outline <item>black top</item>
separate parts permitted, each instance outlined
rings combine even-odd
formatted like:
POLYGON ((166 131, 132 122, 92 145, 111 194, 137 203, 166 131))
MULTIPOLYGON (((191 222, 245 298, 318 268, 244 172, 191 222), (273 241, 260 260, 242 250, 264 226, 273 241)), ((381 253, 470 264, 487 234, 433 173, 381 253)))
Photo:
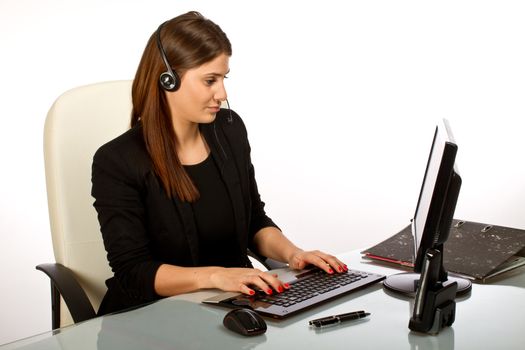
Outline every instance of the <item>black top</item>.
MULTIPOLYGON (((95 199, 94 205, 97 212, 108 260, 114 274, 106 283, 108 290, 97 313, 103 314, 124 309, 159 299, 153 286, 157 269, 163 264, 171 264, 179 266, 200 266, 211 254, 203 254, 192 204, 167 196, 155 172, 144 142, 142 127, 140 123, 123 134, 99 148, 94 156, 92 171, 92 195, 95 199)), ((276 226, 266 214, 258 191, 250 155, 250 148, 245 127, 240 117, 233 110, 230 122, 229 111, 220 109, 213 123, 199 125, 230 200, 234 219, 234 233, 243 259, 242 266, 250 266, 246 253, 248 248, 254 252, 253 237, 262 227, 276 226)))
POLYGON ((200 197, 192 206, 194 216, 198 234, 200 258, 199 265, 206 266, 243 267, 245 258, 241 253, 235 232, 235 226, 232 205, 224 183, 221 178, 217 166, 210 155, 204 161, 198 164, 185 166, 184 167, 200 193, 200 197))

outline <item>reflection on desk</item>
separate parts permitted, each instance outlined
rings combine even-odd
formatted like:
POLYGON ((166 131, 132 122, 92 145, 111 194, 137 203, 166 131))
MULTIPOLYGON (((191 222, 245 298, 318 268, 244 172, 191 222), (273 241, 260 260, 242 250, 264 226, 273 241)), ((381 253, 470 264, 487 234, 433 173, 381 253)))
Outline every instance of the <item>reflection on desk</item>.
POLYGON ((167 299, 152 305, 146 309, 139 309, 132 311, 133 315, 123 314, 114 315, 114 317, 103 318, 97 340, 97 349, 101 350, 126 349, 184 349, 189 347, 197 349, 234 349, 239 347, 239 339, 243 344, 242 349, 250 349, 266 341, 266 335, 246 338, 236 334, 232 334, 221 324, 224 314, 223 310, 215 310, 204 305, 182 300, 167 299))
MULTIPOLYGON (((523 349, 522 329, 525 322, 525 315, 522 311, 525 307, 525 274, 513 274, 511 285, 506 285, 503 279, 492 285, 474 285, 471 297, 457 300, 457 313, 455 323, 436 336, 423 335, 412 332, 407 328, 413 304, 410 299, 392 297, 384 292, 380 285, 348 295, 282 321, 267 319, 268 330, 264 335, 248 338, 232 333, 223 327, 222 318, 230 310, 198 303, 203 299, 212 295, 212 291, 192 293, 165 299, 138 309, 94 319, 63 329, 56 335, 52 333, 5 345, 1 349, 112 349, 257 349, 339 349, 343 348, 400 349, 477 349, 482 348, 523 349), (308 320, 348 312, 354 310, 365 310, 372 314, 365 322, 347 323, 320 332, 308 326, 308 320)), ((390 275, 399 270, 361 263, 359 250, 339 256, 349 267, 390 275)))

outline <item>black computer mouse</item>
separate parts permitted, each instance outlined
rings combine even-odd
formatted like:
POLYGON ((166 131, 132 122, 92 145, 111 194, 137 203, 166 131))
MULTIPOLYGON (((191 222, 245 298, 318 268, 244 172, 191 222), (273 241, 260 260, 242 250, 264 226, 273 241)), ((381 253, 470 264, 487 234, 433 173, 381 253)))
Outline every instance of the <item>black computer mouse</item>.
POLYGON ((265 333, 267 329, 267 325, 263 318, 254 311, 250 309, 244 308, 239 308, 232 310, 226 314, 223 320, 223 325, 227 328, 239 334, 246 336, 253 336, 265 333))

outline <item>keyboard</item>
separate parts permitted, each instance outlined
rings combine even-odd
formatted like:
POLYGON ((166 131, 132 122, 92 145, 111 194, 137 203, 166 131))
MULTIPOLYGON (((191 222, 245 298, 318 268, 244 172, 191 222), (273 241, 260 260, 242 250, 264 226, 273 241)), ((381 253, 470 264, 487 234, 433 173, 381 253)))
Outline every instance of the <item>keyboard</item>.
POLYGON ((261 293, 258 299, 261 301, 276 305, 280 305, 286 307, 297 304, 315 297, 329 292, 338 288, 367 278, 368 274, 364 272, 355 271, 351 271, 348 273, 331 275, 319 270, 304 278, 291 282, 292 288, 285 292, 274 295, 268 295, 261 293))
POLYGON ((386 276, 368 272, 355 270, 349 270, 343 273, 328 274, 320 269, 315 268, 296 276, 295 280, 288 282, 291 286, 291 288, 281 293, 277 293, 270 295, 260 292, 253 296, 249 296, 242 294, 238 294, 232 297, 231 295, 221 300, 213 298, 218 304, 231 307, 248 307, 256 311, 262 315, 278 319, 285 318, 297 313, 313 307, 319 304, 364 288, 383 280, 386 276))

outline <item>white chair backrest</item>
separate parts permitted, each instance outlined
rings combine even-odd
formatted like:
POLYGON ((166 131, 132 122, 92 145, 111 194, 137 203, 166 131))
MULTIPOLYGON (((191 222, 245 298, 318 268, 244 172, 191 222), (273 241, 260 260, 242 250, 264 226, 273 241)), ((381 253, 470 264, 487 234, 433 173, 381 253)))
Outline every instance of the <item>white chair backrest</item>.
MULTIPOLYGON (((131 81, 113 81, 79 87, 66 92, 55 101, 46 118, 44 134, 44 148, 46 180, 50 221, 54 253, 56 262, 60 263, 74 271, 79 282, 86 292, 93 306, 97 310, 106 291, 105 280, 112 275, 107 260, 96 212, 93 206, 94 200, 91 195, 91 166, 94 153, 103 144, 121 134, 129 128, 131 112, 131 81)), ((65 304, 61 302, 61 326, 73 323, 65 304)))

